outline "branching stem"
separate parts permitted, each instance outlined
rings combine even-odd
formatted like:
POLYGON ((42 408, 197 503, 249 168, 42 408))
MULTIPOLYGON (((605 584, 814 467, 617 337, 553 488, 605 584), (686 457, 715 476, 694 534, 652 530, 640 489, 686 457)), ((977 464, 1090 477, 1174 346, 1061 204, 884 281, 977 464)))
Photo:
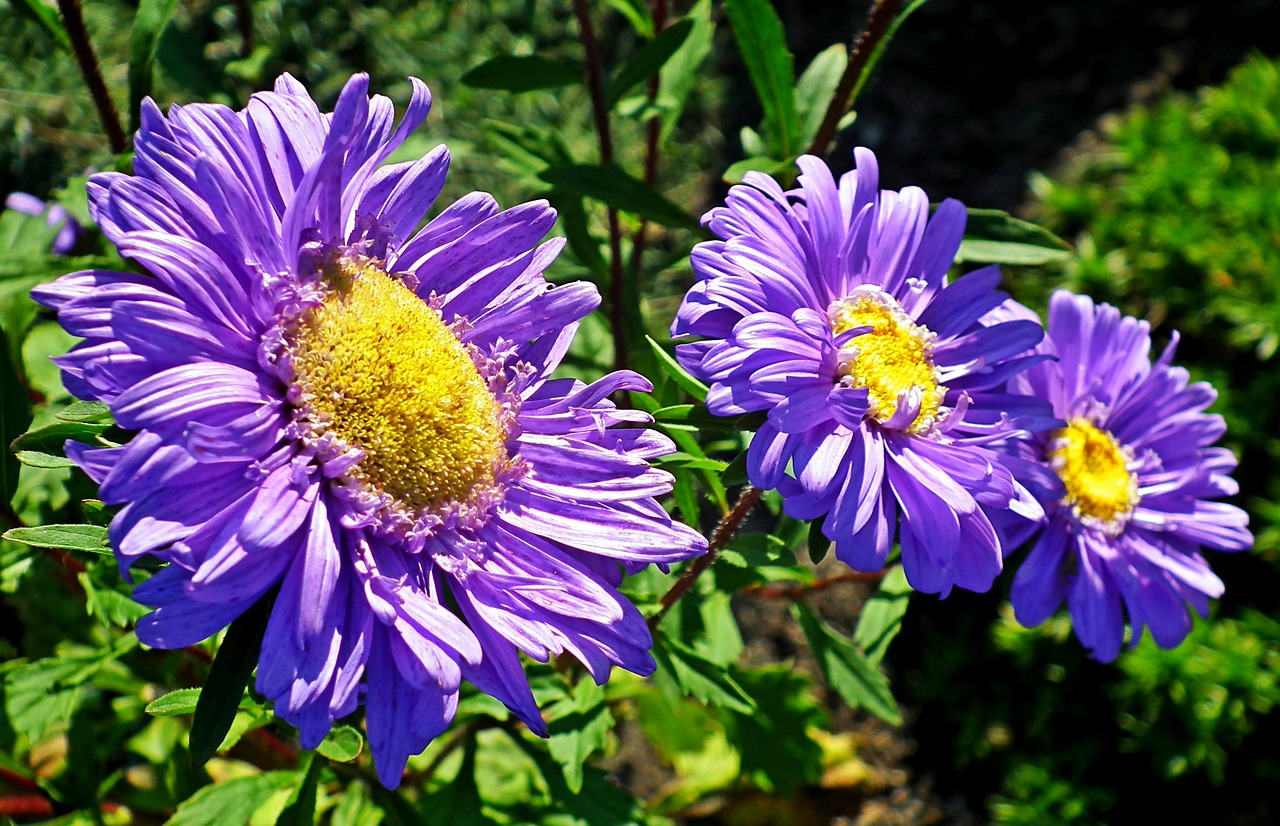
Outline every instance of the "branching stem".
POLYGON ((677 580, 666 594, 660 599, 661 608, 655 615, 649 618, 648 625, 651 630, 655 629, 670 610, 688 591, 696 581, 714 562, 720 553, 727 545, 763 494, 763 490, 753 487, 748 487, 742 493, 735 504, 719 523, 710 538, 707 553, 695 560, 677 580))

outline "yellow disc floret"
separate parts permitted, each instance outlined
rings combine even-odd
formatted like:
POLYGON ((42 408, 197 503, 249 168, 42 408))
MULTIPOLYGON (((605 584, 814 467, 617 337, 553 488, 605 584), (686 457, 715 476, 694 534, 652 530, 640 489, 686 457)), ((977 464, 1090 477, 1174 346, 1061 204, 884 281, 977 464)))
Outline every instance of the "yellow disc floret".
POLYGON ((499 405, 467 350, 432 307, 368 259, 343 258, 326 267, 325 276, 330 288, 321 304, 301 317, 292 337, 293 368, 310 423, 367 454, 351 473, 412 511, 470 498, 469 493, 493 486, 496 466, 507 458, 504 444, 507 434, 499 405))
POLYGON ((1049 461, 1066 488, 1064 502, 1085 522, 1105 530, 1122 528, 1139 499, 1136 476, 1128 468, 1133 456, 1108 432, 1101 429, 1085 418, 1070 418, 1066 428, 1056 431, 1052 436, 1049 461))
POLYGON ((900 395, 916 390, 920 396, 920 409, 913 421, 900 429, 913 433, 926 433, 935 425, 947 388, 939 383, 932 357, 934 334, 926 328, 913 322, 892 297, 882 291, 876 290, 835 302, 828 311, 833 332, 838 335, 857 328, 870 327, 869 331, 855 336, 844 348, 853 358, 842 368, 854 387, 864 387, 868 390, 869 416, 882 424, 892 418, 897 411, 900 395))

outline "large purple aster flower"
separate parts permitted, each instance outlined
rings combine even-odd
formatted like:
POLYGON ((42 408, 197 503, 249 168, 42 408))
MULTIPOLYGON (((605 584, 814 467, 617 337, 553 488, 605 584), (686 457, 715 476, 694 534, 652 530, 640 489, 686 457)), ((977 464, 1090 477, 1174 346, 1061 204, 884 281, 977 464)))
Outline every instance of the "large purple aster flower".
POLYGON ((825 163, 814 157, 799 158, 799 188, 787 193, 769 177, 751 172, 703 222, 721 239, 697 245, 692 260, 698 280, 685 298, 672 329, 674 336, 698 335, 706 340, 679 346, 677 353, 688 370, 711 385, 706 404, 718 416, 769 411, 748 450, 748 475, 755 486, 780 489, 787 514, 800 519, 825 518, 822 528, 839 558, 860 571, 880 570, 897 532, 907 579, 918 590, 946 594, 953 587, 987 590, 1002 567, 1001 546, 988 511, 1010 509, 1035 519, 1041 511, 985 444, 1008 437, 1011 418, 1036 411, 1034 401, 1005 394, 1002 386, 1036 357, 1024 355, 1044 334, 1034 321, 990 322, 984 317, 1008 298, 997 290, 998 269, 985 267, 948 284, 947 273, 961 241, 967 213, 958 201, 944 201, 930 220, 928 199, 920 188, 880 191, 875 155, 861 148, 855 154, 857 169, 836 182, 825 163))
POLYGON ((1028 485, 1046 507, 1047 523, 1013 581, 1012 600, 1017 619, 1028 627, 1045 621, 1066 599, 1078 639, 1102 662, 1117 657, 1124 637, 1123 603, 1137 643, 1145 626, 1160 647, 1173 647, 1183 640, 1193 625, 1187 605, 1206 615, 1210 597, 1221 596, 1223 585, 1199 552, 1202 547, 1225 551, 1246 549, 1253 543, 1244 510, 1212 499, 1235 494, 1238 487, 1229 476, 1237 461, 1227 449, 1211 447, 1226 429, 1222 417, 1204 412, 1217 396, 1207 383, 1188 384, 1187 370, 1171 366, 1177 335, 1153 365, 1148 324, 1061 290, 1051 297, 1048 335, 1039 350, 1057 359, 1039 364, 1015 379, 1012 386, 1050 402, 1065 426, 1042 433, 1023 446, 1028 485))
POLYGON ((636 373, 615 373, 591 385, 548 377, 565 353, 580 318, 598 305, 598 292, 587 283, 552 288, 541 274, 563 246, 558 238, 538 245, 556 218, 544 201, 501 212, 488 194, 469 194, 418 228, 443 183, 449 158, 443 146, 416 162, 382 164, 426 116, 431 98, 419 80, 398 128, 391 100, 367 94, 367 76, 348 81, 331 116, 321 112, 300 84, 287 75, 239 112, 217 105, 173 106, 167 118, 147 100, 136 142, 135 176, 100 174, 89 183, 93 216, 107 236, 149 275, 94 271, 71 274, 35 293, 83 343, 59 361, 72 393, 109 404, 119 424, 138 433, 122 448, 67 447, 111 504, 123 505, 109 532, 123 570, 146 553, 170 563, 134 591, 137 599, 158 609, 138 622, 139 639, 157 648, 183 647, 211 636, 276 588, 255 685, 314 747, 336 719, 366 703, 368 737, 384 784, 397 785, 406 760, 450 724, 463 678, 501 700, 536 731, 546 732, 516 652, 544 661, 567 650, 600 682, 614 665, 648 674, 651 639, 640 613, 615 590, 624 569, 685 559, 706 548, 698 534, 671 520, 653 498, 670 490, 670 477, 647 463, 674 448, 658 433, 628 426, 647 418, 609 403, 610 393, 650 386, 636 373))

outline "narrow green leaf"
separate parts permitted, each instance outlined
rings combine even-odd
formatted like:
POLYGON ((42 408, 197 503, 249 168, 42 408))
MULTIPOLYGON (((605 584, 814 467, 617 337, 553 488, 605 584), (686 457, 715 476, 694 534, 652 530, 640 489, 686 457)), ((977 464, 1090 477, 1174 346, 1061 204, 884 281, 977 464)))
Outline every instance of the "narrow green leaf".
POLYGON ((4 330, 0 329, 0 386, 6 390, 0 396, 0 512, 7 511, 10 507, 17 490, 20 462, 13 452, 4 448, 28 427, 31 421, 31 409, 30 398, 19 376, 10 352, 7 335, 4 330))
POLYGON ((202 766, 215 752, 222 742, 234 721, 243 693, 256 665, 262 638, 275 596, 273 591, 263 597, 230 625, 219 648, 198 700, 190 734, 189 745, 193 765, 202 766))
POLYGON ((626 17, 638 34, 647 39, 653 38, 654 33, 654 24, 648 4, 645 0, 608 0, 610 6, 626 17))
POLYGON ((799 122, 800 145, 807 146, 815 137, 837 88, 848 61, 848 49, 842 44, 834 44, 816 55, 797 81, 796 92, 797 115, 799 122))
POLYGON ((34 20, 44 29, 60 48, 68 53, 72 53, 72 44, 60 17, 55 9, 38 0, 11 0, 11 5, 18 14, 34 20))
POLYGON ((623 65, 609 82, 606 92, 606 101, 611 107, 636 85, 659 73, 661 69, 683 44, 693 30, 694 20, 682 20, 664 31, 645 45, 629 60, 623 65))
POLYGON ((645 336, 663 372, 669 377, 682 389, 700 402, 704 402, 709 388, 695 377, 688 373, 675 357, 667 351, 664 347, 651 337, 645 336))
POLYGON ((1075 255, 1072 247, 1047 229, 1012 216, 1000 210, 970 209, 963 242, 956 257, 956 263, 988 263, 1031 266, 1070 259, 1075 255))
POLYGON ((807 539, 807 547, 809 558, 815 565, 827 556, 833 543, 825 535, 823 531, 824 518, 811 522, 807 539))
POLYGON ((757 171, 776 178, 790 173, 794 168, 794 158, 790 157, 781 160, 765 156, 754 156, 734 163, 724 172, 722 178, 726 183, 733 184, 741 183, 747 172, 757 171))
POLYGON ((86 423, 102 423, 109 424, 113 423, 112 415, 108 406, 100 402, 77 401, 56 413, 58 419, 69 422, 86 423))
POLYGON ((35 547, 82 551, 110 555, 112 550, 107 546, 107 528, 95 525, 77 524, 56 524, 36 527, 23 527, 11 529, 5 532, 1 538, 35 547))
POLYGON ((320 772, 325 762, 310 751, 302 755, 299 760, 299 772, 302 776, 302 782, 296 787, 295 792, 276 821, 275 826, 313 826, 316 814, 317 790, 320 772))
POLYGON ((698 0, 684 18, 694 22, 692 31, 681 46, 666 63, 659 75, 659 89, 658 100, 663 107, 661 138, 664 143, 669 137, 694 90, 701 66, 710 52, 715 28, 712 19, 712 0, 698 0))
POLYGON ((128 78, 129 86, 129 109, 131 130, 137 130, 140 125, 140 109, 142 99, 151 93, 154 61, 161 36, 176 10, 177 0, 140 0, 130 34, 128 78))
POLYGON ((868 660, 877 666, 882 660, 889 645, 900 630, 912 590, 907 581, 901 565, 895 565, 886 572, 875 595, 863 605, 853 637, 854 642, 865 652, 868 660))
POLYGON ((808 605, 797 601, 793 606, 793 611, 828 683, 849 705, 860 707, 891 725, 901 725, 902 718, 885 676, 852 642, 824 623, 808 605))
POLYGON ((608 278, 609 268, 602 252, 600 242, 591 234, 582 196, 554 191, 548 195, 548 200, 557 211, 559 220, 565 234, 571 252, 589 271, 603 281, 608 278))
POLYGON ((763 108, 768 140, 773 155, 780 158, 793 156, 800 148, 799 139, 800 128, 796 110, 793 58, 787 47, 783 26, 769 0, 726 0, 724 6, 742 57, 763 108))
POLYGON ((502 55, 488 60, 472 69, 462 76, 461 82, 474 88, 502 90, 515 93, 556 88, 584 81, 584 73, 582 67, 568 62, 540 57, 535 55, 527 56, 502 55))
POLYGON ((197 688, 189 688, 172 691, 148 703, 144 710, 148 714, 160 717, 175 716, 194 713, 201 689, 197 688))
POLYGON ((552 186, 600 201, 619 210, 630 212, 664 226, 687 229, 701 234, 702 230, 698 221, 655 189, 635 178, 616 165, 577 164, 553 166, 541 171, 539 178, 552 186))
POLYGON ((298 783, 298 773, 294 771, 272 771, 259 775, 232 779, 206 786, 180 804, 166 826, 229 826, 233 824, 248 824, 255 812, 277 793, 298 783))
POLYGON ((58 421, 23 434, 14 439, 10 447, 14 451, 30 451, 61 455, 66 441, 71 440, 93 443, 98 435, 107 429, 110 425, 106 423, 96 423, 77 421, 58 421))
POLYGON ((683 696, 692 696, 711 706, 723 708, 749 715, 755 710, 755 702, 730 675, 723 667, 711 662, 693 649, 662 633, 656 635, 652 652, 658 668, 655 678, 661 687, 664 682, 669 688, 674 687, 683 696))
POLYGON ((19 463, 32 467, 38 468, 53 469, 75 467, 74 462, 66 457, 37 451, 15 451, 14 455, 19 463))
POLYGON ((363 738, 359 731, 350 726, 338 726, 333 728, 315 750, 327 758, 336 762, 349 762, 357 758, 363 749, 363 738))

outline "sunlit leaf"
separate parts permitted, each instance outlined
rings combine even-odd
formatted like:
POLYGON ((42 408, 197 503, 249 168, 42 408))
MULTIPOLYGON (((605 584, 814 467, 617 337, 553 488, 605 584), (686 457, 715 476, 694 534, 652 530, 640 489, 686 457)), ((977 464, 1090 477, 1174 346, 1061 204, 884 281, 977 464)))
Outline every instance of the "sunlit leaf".
POLYGON ((783 25, 769 0, 726 0, 724 6, 742 57, 763 108, 769 146, 774 157, 789 157, 798 151, 800 129, 795 102, 793 58, 787 46, 783 25))

